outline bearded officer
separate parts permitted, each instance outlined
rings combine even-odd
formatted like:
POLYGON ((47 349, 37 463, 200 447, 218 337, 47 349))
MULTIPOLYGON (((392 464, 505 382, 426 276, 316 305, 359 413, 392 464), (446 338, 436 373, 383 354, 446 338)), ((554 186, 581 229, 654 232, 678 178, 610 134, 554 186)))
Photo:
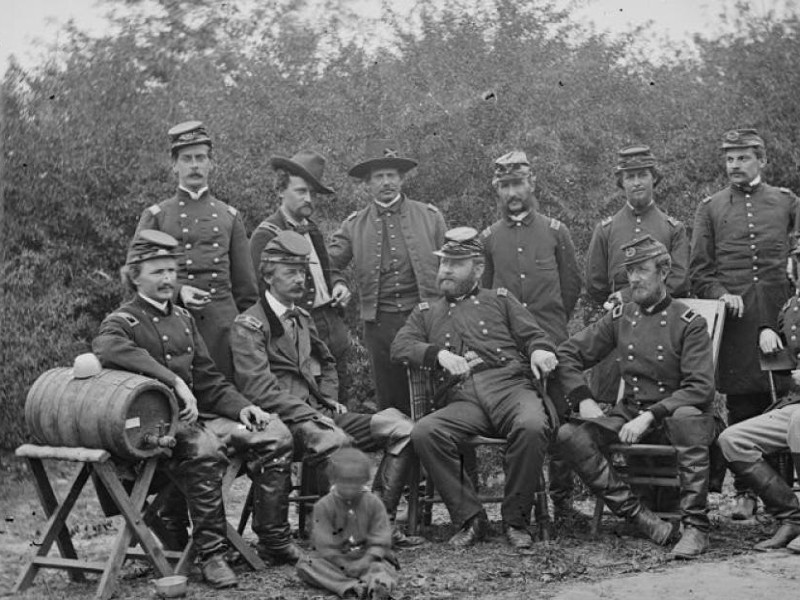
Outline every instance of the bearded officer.
POLYGON ((247 237, 241 216, 236 209, 213 196, 208 187, 209 176, 213 169, 212 141, 204 125, 198 121, 189 121, 172 127, 168 133, 171 143, 172 169, 178 179, 178 188, 174 196, 143 211, 136 230, 153 229, 166 232, 178 240, 183 253, 178 262, 178 282, 175 299, 190 311, 217 367, 228 379, 232 379, 232 369, 227 336, 232 322, 236 315, 258 301, 256 283, 250 260, 247 237))
MULTIPOLYGON (((139 373, 156 379, 173 389, 182 407, 180 414, 181 425, 176 434, 177 444, 166 466, 187 499, 193 525, 192 533, 201 560, 203 577, 215 587, 236 586, 237 578, 225 561, 226 523, 222 494, 222 480, 228 463, 226 448, 244 457, 248 474, 253 481, 254 499, 253 531, 259 536, 259 550, 283 561, 296 562, 299 552, 290 539, 287 515, 277 509, 287 501, 293 445, 290 432, 278 418, 265 412, 245 399, 216 369, 191 314, 172 302, 176 282, 178 242, 166 233, 142 229, 132 241, 122 273, 124 284, 137 295, 105 318, 93 343, 93 349, 103 366, 139 373)), ((176 549, 183 549, 187 541, 186 530, 167 520, 168 531, 180 539, 176 549)))
POLYGON ((466 226, 447 231, 446 242, 436 254, 440 257, 438 280, 443 299, 418 304, 392 344, 392 359, 420 368, 442 369, 454 379, 447 395, 447 405, 417 421, 412 432, 414 447, 447 507, 453 522, 460 530, 448 541, 452 546, 465 547, 483 539, 487 532, 487 517, 470 478, 459 477, 461 456, 460 445, 468 438, 479 434, 506 438, 504 499, 501 510, 506 540, 515 549, 529 548, 533 542, 528 527, 552 428, 550 415, 532 379, 543 380, 557 365, 553 344, 528 311, 506 289, 488 290, 480 287, 485 261, 483 244, 476 230, 466 226))
POLYGON ((714 422, 711 410, 714 394, 714 372, 711 341, 705 320, 679 301, 671 298, 666 285, 671 268, 671 258, 665 246, 648 234, 623 246, 632 302, 617 305, 593 325, 573 336, 559 347, 557 376, 571 406, 579 411, 580 418, 561 427, 558 433, 559 450, 593 493, 599 496, 616 515, 631 519, 641 531, 658 544, 668 544, 673 528, 645 507, 606 459, 608 446, 613 443, 670 443, 677 451, 683 533, 673 552, 674 557, 693 558, 707 550, 709 525, 707 503, 709 468, 709 445, 713 442, 714 422), (616 350, 619 354, 621 375, 625 385, 625 396, 606 417, 583 380, 583 372, 616 350))
MULTIPOLYGON (((767 376, 760 370, 759 351, 770 354, 778 347, 777 314, 791 294, 792 288, 786 274, 788 256, 792 247, 791 235, 798 227, 798 199, 790 190, 771 186, 763 181, 762 172, 767 162, 764 141, 754 129, 737 129, 726 133, 721 144, 730 185, 702 201, 697 208, 692 240, 690 271, 692 290, 699 298, 722 299, 728 310, 719 353, 718 376, 719 391, 727 395, 728 423, 734 424, 762 413, 771 402, 767 376)), ((738 477, 733 481, 737 492, 737 503, 732 514, 733 519, 748 519, 756 510, 755 498, 738 477)), ((779 381, 779 391, 785 391, 783 383, 779 381)))

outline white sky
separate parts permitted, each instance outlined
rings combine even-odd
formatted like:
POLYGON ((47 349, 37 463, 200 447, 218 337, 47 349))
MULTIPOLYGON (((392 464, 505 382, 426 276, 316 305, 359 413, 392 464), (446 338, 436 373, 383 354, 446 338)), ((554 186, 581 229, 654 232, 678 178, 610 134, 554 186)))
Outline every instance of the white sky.
MULTIPOLYGON (((99 33, 104 30, 103 7, 94 0, 0 0, 0 74, 5 72, 9 55, 14 54, 25 67, 39 62, 48 43, 55 41, 59 27, 72 18, 81 29, 99 33)), ((733 0, 559 0, 563 5, 574 4, 585 5, 573 14, 601 30, 620 32, 648 21, 653 21, 657 32, 680 44, 687 44, 694 32, 711 33, 719 29, 718 15, 726 4, 731 5, 733 0)), ((765 12, 777 2, 796 6, 800 5, 800 0, 750 0, 751 7, 757 13, 765 12)), ((380 0, 356 0, 364 7, 363 14, 378 17, 380 9, 380 0)), ((395 0, 391 3, 398 8, 409 5, 411 0, 395 0)))

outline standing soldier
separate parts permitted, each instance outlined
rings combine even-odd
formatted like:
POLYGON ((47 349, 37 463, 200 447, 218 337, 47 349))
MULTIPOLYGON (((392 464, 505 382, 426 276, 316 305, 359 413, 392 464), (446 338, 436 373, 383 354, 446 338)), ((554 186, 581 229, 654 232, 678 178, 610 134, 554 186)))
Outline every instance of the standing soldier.
POLYGON ((192 313, 202 336, 217 367, 228 379, 232 379, 232 368, 228 340, 228 333, 234 318, 257 301, 256 282, 250 261, 246 232, 239 211, 211 195, 208 188, 208 179, 213 167, 212 156, 212 142, 203 124, 197 120, 178 124, 169 131, 173 172, 178 176, 178 190, 174 196, 144 210, 136 230, 153 229, 168 233, 178 240, 184 253, 179 261, 176 299, 192 313))
MULTIPOLYGON (((596 314, 602 306, 611 306, 630 300, 630 290, 624 265, 622 246, 647 233, 665 246, 673 261, 666 283, 672 297, 685 297, 688 291, 689 242, 684 225, 679 221, 667 215, 656 206, 653 196, 654 189, 662 178, 653 155, 648 146, 632 146, 618 151, 619 161, 615 171, 617 186, 625 191, 626 205, 614 215, 606 218, 596 226, 588 249, 585 273, 585 285, 591 313, 596 314)), ((615 354, 593 369, 590 381, 593 393, 599 401, 612 404, 616 401, 619 385, 619 370, 615 354)), ((585 324, 594 319, 588 317, 585 324)))
MULTIPOLYGON (((732 425, 762 413, 771 401, 768 379, 760 370, 759 352, 772 353, 782 344, 776 332, 778 311, 791 294, 791 286, 786 273, 792 234, 797 226, 798 200, 790 190, 771 186, 763 182, 761 173, 767 162, 764 141, 754 129, 739 129, 726 132, 722 143, 730 185, 702 201, 697 209, 692 240, 690 271, 693 292, 700 298, 722 299, 728 310, 719 356, 718 377, 719 392, 727 394, 728 422, 732 425)), ((756 510, 755 498, 738 476, 734 482, 737 493, 737 504, 732 515, 733 519, 748 519, 756 510)))
MULTIPOLYGON (((581 292, 581 281, 572 240, 567 227, 556 219, 538 214, 534 192, 534 179, 528 158, 523 151, 513 151, 495 160, 492 184, 499 195, 499 206, 503 217, 482 232, 485 248, 486 260, 482 283, 485 288, 504 288, 511 292, 534 317, 539 325, 556 346, 568 338, 567 325, 581 292)), ((577 516, 571 511, 572 475, 566 466, 556 458, 550 464, 551 492, 557 519, 577 516)))
POLYGON ((364 323, 364 343, 369 353, 379 410, 394 407, 406 414, 410 414, 408 386, 404 367, 390 361, 390 346, 397 332, 417 303, 434 299, 439 296, 436 280, 438 265, 434 253, 444 240, 445 222, 439 210, 432 205, 408 199, 401 191, 405 174, 417 165, 416 161, 399 156, 398 147, 394 140, 373 140, 366 144, 366 159, 349 170, 350 176, 363 180, 371 198, 368 206, 351 214, 334 234, 328 251, 334 268, 342 270, 352 261, 360 293, 361 317, 364 323))
MULTIPOLYGON (((296 562, 301 553, 289 538, 288 507, 288 488, 293 447, 291 433, 281 421, 247 400, 215 368, 193 318, 189 312, 173 303, 178 257, 182 254, 175 239, 160 231, 141 230, 132 241, 122 273, 124 283, 136 296, 105 318, 92 345, 103 366, 139 373, 157 379, 172 389, 182 406, 176 447, 165 465, 181 490, 179 506, 184 507, 183 494, 187 498, 193 526, 192 534, 200 555, 203 577, 216 588, 236 586, 237 578, 225 561, 226 522, 221 485, 230 453, 240 453, 244 458, 248 474, 253 481, 254 504, 253 529, 259 538, 259 554, 275 562, 296 562)), ((174 549, 182 550, 188 540, 185 525, 168 520, 164 521, 174 549)))
POLYGON ((350 299, 351 294, 345 279, 338 270, 332 268, 322 233, 311 217, 316 194, 334 194, 333 190, 321 182, 325 165, 325 158, 314 151, 302 150, 290 158, 275 156, 269 162, 276 171, 275 189, 282 203, 278 210, 261 222, 252 235, 250 241, 250 253, 255 272, 259 274, 262 252, 267 243, 283 230, 293 230, 304 236, 311 246, 310 261, 306 272, 305 295, 299 305, 311 313, 320 337, 325 343, 336 361, 341 390, 346 371, 345 356, 350 345, 348 331, 342 317, 342 309, 350 299))

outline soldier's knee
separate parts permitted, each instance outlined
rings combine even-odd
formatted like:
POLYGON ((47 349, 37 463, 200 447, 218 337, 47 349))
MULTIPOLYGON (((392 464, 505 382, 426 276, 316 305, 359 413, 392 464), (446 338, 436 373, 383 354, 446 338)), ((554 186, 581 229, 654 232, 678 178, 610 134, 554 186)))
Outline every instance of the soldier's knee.
POLYGON ((432 419, 424 418, 414 424, 410 434, 412 442, 415 448, 418 448, 430 442, 436 429, 433 425, 432 419))
POLYGON ((789 420, 787 431, 787 443, 792 453, 800 453, 800 408, 794 410, 789 420))
POLYGON ((701 410, 696 407, 692 406, 683 406, 678 408, 672 413, 671 417, 674 419, 679 419, 699 416, 703 414, 701 410))
POLYGON ((720 434, 716 442, 726 460, 732 460, 736 453, 735 449, 739 446, 736 436, 735 427, 729 427, 720 434))
POLYGON ((556 444, 560 447, 568 447, 578 428, 574 423, 566 423, 560 427, 556 433, 556 444))

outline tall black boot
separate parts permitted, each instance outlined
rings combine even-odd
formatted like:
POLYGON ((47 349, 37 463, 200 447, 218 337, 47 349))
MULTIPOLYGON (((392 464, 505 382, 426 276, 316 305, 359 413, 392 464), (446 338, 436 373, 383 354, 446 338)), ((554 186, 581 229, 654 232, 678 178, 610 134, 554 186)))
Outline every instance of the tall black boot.
POLYGON ((379 494, 387 511, 392 527, 392 542, 394 547, 413 547, 424 543, 424 539, 416 536, 408 536, 396 526, 395 519, 397 510, 402 493, 409 479, 413 463, 416 458, 411 444, 407 444, 397 455, 393 455, 386 451, 377 472, 373 485, 373 491, 379 494))
POLYGON ((267 460, 265 465, 256 465, 254 472, 249 472, 253 487, 253 520, 252 529, 259 538, 257 549, 261 558, 273 564, 295 564, 301 555, 300 551, 291 540, 288 516, 289 501, 288 496, 291 490, 291 464, 288 459, 267 460))
POLYGON ((157 513, 163 524, 168 537, 163 541, 167 550, 182 551, 188 542, 188 530, 190 525, 187 505, 183 494, 180 490, 173 486, 170 490, 164 492, 164 499, 162 504, 157 513))
POLYGON ((764 503, 766 510, 782 523, 772 537, 754 546, 756 550, 764 551, 784 547, 800 534, 800 504, 792 489, 764 460, 753 463, 735 461, 728 464, 731 469, 737 476, 757 493, 764 503))

